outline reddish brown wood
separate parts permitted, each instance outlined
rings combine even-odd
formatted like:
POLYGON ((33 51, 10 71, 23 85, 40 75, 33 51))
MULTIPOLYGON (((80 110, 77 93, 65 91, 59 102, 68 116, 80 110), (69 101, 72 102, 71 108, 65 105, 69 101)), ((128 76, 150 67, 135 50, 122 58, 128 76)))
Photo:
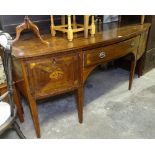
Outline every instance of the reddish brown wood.
POLYGON ((27 77, 28 76, 26 71, 25 62, 21 62, 21 65, 24 79, 25 83, 24 82, 25 86, 24 85, 26 92, 25 91, 26 96, 24 97, 26 97, 29 104, 30 112, 31 112, 31 116, 33 120, 34 125, 36 132, 37 137, 40 138, 41 134, 40 133, 40 128, 39 124, 38 113, 35 99, 34 98, 30 92, 31 92, 30 89, 30 85, 28 80, 27 77))
POLYGON ((82 86, 80 87, 76 90, 77 107, 78 113, 79 123, 82 123, 83 121, 83 103, 84 95, 83 97, 84 93, 83 89, 84 89, 82 86))
POLYGON ((78 87, 78 76, 77 78, 78 70, 78 57, 77 53, 70 53, 72 54, 68 54, 61 56, 57 56, 45 57, 38 59, 31 60, 27 62, 28 66, 28 73, 32 78, 29 79, 30 83, 30 87, 31 87, 30 91, 34 94, 35 98, 40 99, 50 95, 58 91, 63 91, 67 89, 72 87, 74 88, 78 87))
POLYGON ((146 30, 148 30, 150 26, 150 24, 144 24, 142 25, 130 25, 121 27, 117 27, 113 29, 110 29, 110 28, 105 31, 96 33, 95 37, 91 37, 87 39, 80 37, 75 38, 74 40, 75 41, 70 43, 65 37, 51 37, 51 34, 44 35, 42 39, 46 39, 49 43, 49 46, 43 44, 35 38, 26 39, 25 41, 23 40, 19 40, 13 47, 13 55, 17 58, 32 58, 38 56, 44 56, 48 54, 60 53, 65 52, 69 52, 75 50, 81 50, 87 48, 93 48, 110 45, 136 36, 139 35, 146 30))
POLYGON ((16 27, 16 37, 13 41, 13 44, 15 44, 18 40, 22 31, 26 29, 31 29, 40 40, 43 44, 48 44, 46 45, 50 44, 46 41, 44 41, 40 35, 40 33, 38 28, 27 16, 24 18, 24 22, 20 24, 20 25, 16 27))
POLYGON ((83 77, 84 79, 83 75, 84 77, 83 70, 84 70, 83 65, 84 57, 83 59, 83 54, 81 51, 79 54, 78 60, 79 64, 79 68, 78 73, 81 73, 79 74, 78 75, 79 86, 78 89, 77 88, 75 92, 77 103, 76 101, 77 105, 78 115, 79 123, 82 123, 83 121, 83 106, 84 102, 83 104, 84 100, 84 87, 83 82, 84 80, 83 77))
POLYGON ((17 42, 13 47, 13 61, 14 67, 13 67, 16 80, 21 80, 21 84, 18 85, 23 95, 27 98, 29 105, 37 136, 40 137, 40 129, 37 110, 36 101, 43 98, 67 92, 71 91, 75 91, 77 100, 77 105, 79 121, 81 123, 83 120, 83 91, 84 83, 87 78, 93 69, 99 65, 126 55, 131 54, 135 56, 134 62, 132 60, 129 82, 129 89, 131 89, 132 82, 134 76, 135 64, 144 52, 144 51, 141 47, 144 39, 139 39, 142 38, 142 34, 149 30, 150 24, 145 24, 143 25, 132 25, 120 27, 110 28, 105 31, 96 33, 95 36, 87 39, 80 37, 75 38, 73 42, 68 42, 67 38, 61 37, 51 37, 51 35, 45 35, 44 39, 48 40, 50 42, 49 46, 41 44, 38 40, 34 38, 29 40, 21 41, 17 42))
POLYGON ((92 49, 90 50, 86 50, 84 54, 85 58, 85 66, 89 66, 97 64, 102 62, 106 62, 112 59, 113 59, 126 55, 132 51, 137 52, 137 48, 139 44, 139 36, 138 36, 136 37, 135 37, 131 39, 118 43, 104 47, 92 49))

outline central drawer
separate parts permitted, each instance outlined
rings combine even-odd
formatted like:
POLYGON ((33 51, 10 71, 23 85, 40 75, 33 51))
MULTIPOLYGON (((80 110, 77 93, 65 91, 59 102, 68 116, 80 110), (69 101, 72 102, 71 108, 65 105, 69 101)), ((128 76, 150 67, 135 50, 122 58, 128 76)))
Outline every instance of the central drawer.
POLYGON ((84 65, 86 66, 90 66, 95 64, 99 64, 100 63, 109 61, 113 59, 118 58, 127 54, 133 51, 137 52, 139 41, 139 37, 141 36, 137 36, 137 37, 132 38, 128 40, 123 41, 119 43, 110 45, 103 47, 92 49, 84 51, 84 65))

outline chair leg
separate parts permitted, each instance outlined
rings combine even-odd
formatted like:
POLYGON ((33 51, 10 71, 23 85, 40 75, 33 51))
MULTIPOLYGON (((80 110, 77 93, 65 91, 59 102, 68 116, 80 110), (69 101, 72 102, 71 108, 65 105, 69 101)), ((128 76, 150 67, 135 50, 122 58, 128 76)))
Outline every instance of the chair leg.
POLYGON ((141 15, 141 25, 144 24, 145 16, 146 15, 141 15))
POLYGON ((89 20, 89 15, 84 15, 84 37, 87 38, 88 38, 88 34, 89 20))
POLYGON ((56 32, 54 28, 55 24, 54 26, 54 18, 52 14, 51 17, 51 24, 50 29, 51 27, 51 33, 53 37, 56 35, 56 32))
POLYGON ((68 15, 68 28, 67 37, 69 41, 72 41, 73 39, 73 31, 71 25, 71 17, 72 16, 68 15))
POLYGON ((73 15, 73 29, 77 29, 76 16, 77 15, 73 15))
MULTIPOLYGON (((65 25, 65 15, 61 15, 61 25, 65 25)), ((61 32, 63 33, 63 36, 65 36, 65 32, 61 32)))
POLYGON ((26 139, 26 138, 20 129, 20 127, 16 121, 14 121, 13 125, 12 123, 13 128, 21 139, 26 139))
POLYGON ((91 31, 90 31, 92 38, 94 36, 95 32, 95 27, 94 16, 92 16, 91 31))

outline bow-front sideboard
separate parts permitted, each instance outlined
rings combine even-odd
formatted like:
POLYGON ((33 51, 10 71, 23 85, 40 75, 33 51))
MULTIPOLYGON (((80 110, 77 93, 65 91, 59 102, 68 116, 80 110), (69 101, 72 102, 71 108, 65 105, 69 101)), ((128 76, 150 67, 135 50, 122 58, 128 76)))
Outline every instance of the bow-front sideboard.
POLYGON ((28 102, 30 110, 37 136, 37 137, 41 137, 36 101, 44 98, 68 92, 74 91, 76 96, 77 102, 77 107, 79 122, 82 123, 83 119, 84 84, 87 78, 90 74, 97 66, 110 61, 131 54, 131 67, 129 77, 129 89, 131 89, 136 64, 138 60, 138 66, 141 67, 142 62, 139 60, 145 51, 145 46, 150 25, 151 24, 147 23, 142 25, 132 25, 120 26, 118 25, 112 28, 109 26, 104 30, 96 33, 94 37, 90 37, 87 39, 83 37, 76 37, 72 42, 68 42, 65 36, 61 37, 53 37, 49 34, 46 34, 42 37, 49 42, 49 45, 42 44, 39 39, 35 38, 31 38, 23 39, 19 40, 13 47, 13 66, 14 78, 19 81, 18 86, 19 90, 26 98, 28 102))

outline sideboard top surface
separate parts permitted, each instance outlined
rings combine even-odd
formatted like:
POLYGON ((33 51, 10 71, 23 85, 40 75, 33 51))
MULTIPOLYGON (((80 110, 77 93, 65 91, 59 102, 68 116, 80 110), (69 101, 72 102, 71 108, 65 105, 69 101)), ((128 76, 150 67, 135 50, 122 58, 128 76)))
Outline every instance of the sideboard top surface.
POLYGON ((75 39, 71 42, 68 41, 66 37, 53 37, 49 34, 42 35, 43 39, 49 42, 49 45, 44 45, 46 44, 41 43, 39 39, 35 37, 30 37, 25 39, 22 35, 18 42, 14 45, 13 46, 13 55, 17 58, 24 58, 40 56, 49 54, 58 53, 62 52, 75 50, 80 49, 84 49, 95 46, 102 45, 103 46, 111 44, 130 38, 135 36, 148 29, 150 29, 149 28, 151 24, 150 23, 146 23, 142 25, 134 25, 118 26, 111 27, 109 23, 105 29, 104 28, 103 26, 103 31, 97 32, 94 37, 90 37, 87 39, 83 37, 75 37, 75 39))

